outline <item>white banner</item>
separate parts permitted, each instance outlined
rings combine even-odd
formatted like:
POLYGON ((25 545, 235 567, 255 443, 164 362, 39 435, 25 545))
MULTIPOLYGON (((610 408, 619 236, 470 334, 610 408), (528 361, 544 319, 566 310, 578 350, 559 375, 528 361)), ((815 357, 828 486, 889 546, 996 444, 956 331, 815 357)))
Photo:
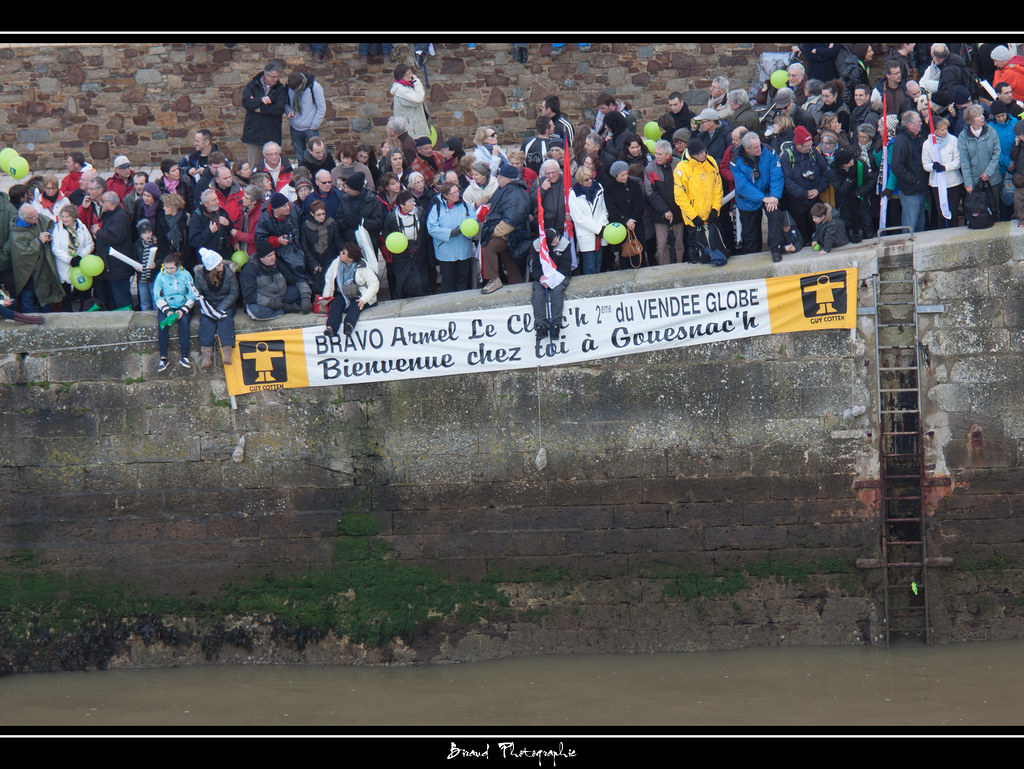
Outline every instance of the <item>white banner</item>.
POLYGON ((239 335, 237 356, 225 371, 230 394, 285 387, 324 386, 560 365, 641 352, 791 331, 853 327, 855 321, 856 269, 845 269, 815 274, 675 288, 648 292, 565 301, 562 332, 559 340, 536 339, 531 305, 447 314, 359 321, 350 336, 325 337, 322 326, 239 335))

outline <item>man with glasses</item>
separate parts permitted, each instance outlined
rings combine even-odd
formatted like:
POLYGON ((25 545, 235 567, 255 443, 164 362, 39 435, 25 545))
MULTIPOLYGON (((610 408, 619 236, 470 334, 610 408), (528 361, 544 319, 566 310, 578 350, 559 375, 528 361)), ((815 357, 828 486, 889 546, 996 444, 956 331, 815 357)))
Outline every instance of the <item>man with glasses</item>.
POLYGON ((318 200, 324 203, 328 219, 334 219, 341 202, 341 192, 334 185, 330 172, 326 170, 319 170, 314 177, 314 187, 312 193, 306 197, 302 204, 304 213, 308 213, 313 202, 318 200))
POLYGON ((263 71, 254 77, 245 87, 242 98, 242 106, 245 112, 242 141, 246 144, 249 164, 254 167, 260 159, 263 147, 268 142, 274 142, 280 145, 282 138, 282 121, 288 106, 288 93, 286 85, 280 82, 283 65, 280 61, 270 60, 263 71))

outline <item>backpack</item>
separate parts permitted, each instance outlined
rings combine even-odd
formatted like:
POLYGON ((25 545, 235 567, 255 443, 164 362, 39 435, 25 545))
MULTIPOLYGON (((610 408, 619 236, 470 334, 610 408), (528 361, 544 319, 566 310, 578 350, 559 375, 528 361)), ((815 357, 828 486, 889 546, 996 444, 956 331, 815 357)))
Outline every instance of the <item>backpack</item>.
POLYGON ((965 196, 963 205, 966 222, 969 229, 985 229, 994 225, 995 217, 989 206, 988 198, 984 187, 976 185, 971 192, 965 196))

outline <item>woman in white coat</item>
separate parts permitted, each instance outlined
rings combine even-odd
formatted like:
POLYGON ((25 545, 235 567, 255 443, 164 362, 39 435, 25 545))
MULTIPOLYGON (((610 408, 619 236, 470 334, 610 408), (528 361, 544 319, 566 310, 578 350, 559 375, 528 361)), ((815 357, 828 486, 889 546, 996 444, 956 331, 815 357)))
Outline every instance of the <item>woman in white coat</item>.
POLYGON ((405 64, 399 64, 394 71, 394 79, 390 91, 394 98, 393 103, 393 111, 394 115, 405 119, 407 132, 414 139, 425 136, 429 136, 430 130, 425 104, 425 91, 422 82, 415 75, 412 68, 405 64))
POLYGON ((948 132, 949 122, 946 118, 937 118, 934 122, 934 134, 928 136, 922 146, 922 164, 925 171, 929 172, 929 182, 932 201, 940 226, 949 227, 959 226, 959 211, 964 195, 964 182, 962 174, 958 138, 948 132), (946 220, 941 211, 938 173, 943 173, 947 199, 951 218, 946 220), (934 150, 932 139, 933 135, 935 140, 934 150))
MULTIPOLYGON (((58 210, 57 220, 53 229, 51 245, 60 278, 68 298, 64 303, 69 311, 71 307, 71 300, 74 296, 70 282, 70 272, 73 260, 77 263, 77 258, 93 253, 94 241, 88 229, 77 217, 76 207, 72 204, 66 204, 58 210)), ((88 295, 79 291, 78 297, 81 298, 88 295)))
POLYGON ((379 289, 379 280, 373 269, 367 264, 357 243, 348 241, 342 248, 338 256, 330 265, 325 274, 324 298, 333 297, 337 291, 340 295, 332 300, 324 332, 327 336, 335 337, 340 326, 346 336, 352 333, 362 310, 376 302, 379 289))
POLYGON ((595 274, 601 271, 601 233, 609 221, 602 187, 595 179, 590 167, 580 166, 575 175, 575 183, 569 193, 569 212, 571 216, 576 236, 579 262, 583 274, 595 274))

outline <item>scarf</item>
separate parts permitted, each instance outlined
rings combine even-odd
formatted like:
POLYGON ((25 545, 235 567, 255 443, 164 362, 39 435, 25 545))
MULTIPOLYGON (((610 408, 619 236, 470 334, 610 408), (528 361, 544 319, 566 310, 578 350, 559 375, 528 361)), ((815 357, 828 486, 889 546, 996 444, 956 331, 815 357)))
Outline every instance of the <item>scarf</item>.
POLYGON ((585 187, 581 184, 575 183, 572 188, 573 192, 579 197, 583 197, 592 205, 600 188, 600 186, 596 180, 594 180, 589 187, 585 187))
POLYGON ((176 193, 177 188, 180 182, 180 178, 178 179, 172 179, 166 176, 162 177, 165 190, 169 193, 176 193))
POLYGON ((304 73, 300 73, 301 81, 299 87, 294 90, 291 107, 293 112, 297 115, 301 114, 302 108, 301 101, 305 91, 308 86, 308 81, 306 76, 304 73))

